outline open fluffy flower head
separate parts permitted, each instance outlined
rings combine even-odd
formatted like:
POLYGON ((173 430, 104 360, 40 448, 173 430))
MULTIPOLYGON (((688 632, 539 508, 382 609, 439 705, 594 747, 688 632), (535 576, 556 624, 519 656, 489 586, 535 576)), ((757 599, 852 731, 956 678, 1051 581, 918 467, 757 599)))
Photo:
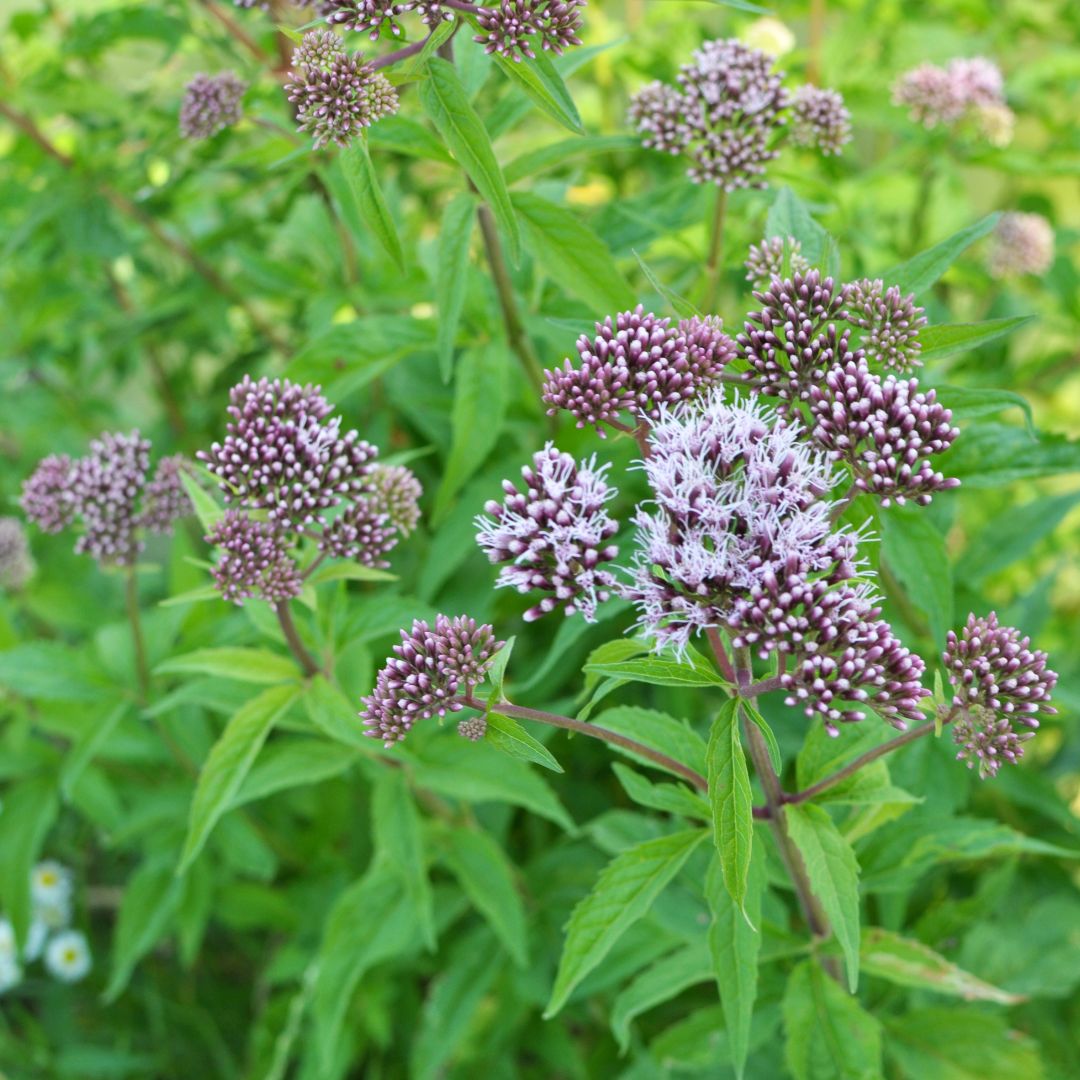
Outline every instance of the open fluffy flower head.
POLYGON ((496 585, 525 593, 537 591, 545 594, 523 617, 530 622, 561 606, 567 615, 580 612, 587 621, 594 621, 597 605, 607 598, 616 581, 606 564, 616 557, 618 548, 610 542, 618 530, 618 523, 607 512, 606 505, 617 492, 605 481, 606 465, 598 467, 595 457, 579 462, 550 443, 534 456, 532 465, 522 468, 522 487, 504 480, 505 499, 501 502, 490 501, 485 505, 486 514, 477 516, 478 542, 492 563, 503 563, 496 585))
POLYGON ((416 722, 462 710, 459 696, 466 696, 481 682, 502 642, 496 642, 492 627, 464 616, 452 618, 439 614, 433 627, 423 620, 414 620, 410 631, 401 630, 401 642, 378 674, 372 694, 362 699, 363 709, 360 714, 369 736, 381 739, 386 747, 401 741, 416 722))
POLYGON ((658 317, 639 306, 635 310, 620 313, 597 324, 594 338, 583 335, 577 340, 578 365, 567 359, 561 369, 546 371, 543 398, 553 416, 561 408, 574 415, 580 428, 590 424, 603 436, 602 424, 616 422, 621 411, 628 411, 655 420, 661 408, 689 398, 716 383, 721 372, 734 356, 734 344, 714 317, 685 319, 672 328, 670 319, 658 317))
POLYGON ((33 574, 34 566, 24 525, 19 519, 12 517, 0 517, 0 589, 20 590, 33 574))
POLYGON ((810 269, 810 263, 801 253, 801 244, 796 238, 775 236, 750 246, 745 263, 746 279, 759 288, 767 287, 773 277, 783 278, 798 274, 805 275, 810 269))
POLYGON ((198 455, 217 478, 226 504, 265 512, 268 519, 280 527, 295 527, 313 522, 322 512, 364 492, 367 474, 378 451, 352 430, 342 434, 340 419, 330 416, 332 409, 317 387, 297 385, 286 380, 262 378, 256 382, 247 377, 231 391, 226 438, 198 455))
POLYGON ((194 140, 207 139, 224 129, 237 123, 242 116, 241 101, 247 85, 232 72, 227 71, 217 75, 197 74, 186 86, 180 112, 179 123, 182 136, 194 140))
POLYGON ((58 533, 73 522, 76 512, 75 503, 71 485, 74 463, 68 455, 50 455, 42 459, 31 475, 24 481, 20 504, 27 517, 46 533, 58 533))
POLYGON ((330 31, 316 31, 306 35, 295 53, 289 81, 285 87, 288 98, 296 107, 298 130, 311 132, 316 149, 331 141, 342 147, 348 146, 358 133, 382 117, 397 110, 398 102, 396 91, 386 78, 356 55, 347 53, 336 35, 330 31))
POLYGON ((796 90, 793 97, 790 128, 792 141, 797 145, 816 148, 826 155, 838 155, 852 138, 850 114, 839 92, 810 85, 803 85, 796 90))
POLYGON ((837 332, 835 321, 843 317, 850 290, 815 270, 803 274, 796 272, 784 279, 773 277, 767 290, 752 294, 762 305, 761 310, 748 315, 743 331, 736 339, 739 353, 751 365, 744 378, 764 394, 781 399, 781 408, 787 410, 793 404, 810 398, 811 388, 820 383, 830 367, 856 359, 858 355, 849 349, 850 331, 837 332))
POLYGON ((903 295, 897 286, 886 287, 881 279, 864 279, 850 284, 847 302, 847 320, 864 331, 860 346, 868 361, 901 371, 906 371, 921 365, 919 332, 927 323, 923 308, 916 306, 913 294, 903 295))
POLYGON ((1002 215, 994 231, 987 263, 991 276, 1000 279, 1030 274, 1041 275, 1048 271, 1054 260, 1054 231, 1050 222, 1043 216, 1035 213, 1011 212, 1002 215))
POLYGON ((809 394, 814 422, 813 437, 835 461, 844 461, 852 471, 854 487, 879 499, 882 506, 901 505, 910 499, 923 506, 930 502, 934 493, 960 485, 958 479, 946 477, 934 468, 931 458, 947 449, 959 434, 959 429, 951 425, 952 413, 937 401, 935 390, 920 391, 918 380, 888 375, 885 379, 869 371, 864 361, 851 359, 828 369, 821 384, 812 386, 809 394))
POLYGON ((81 981, 90 972, 92 965, 91 952, 85 935, 79 931, 71 929, 57 934, 49 942, 46 948, 44 960, 46 969, 52 976, 60 981, 70 983, 81 981))

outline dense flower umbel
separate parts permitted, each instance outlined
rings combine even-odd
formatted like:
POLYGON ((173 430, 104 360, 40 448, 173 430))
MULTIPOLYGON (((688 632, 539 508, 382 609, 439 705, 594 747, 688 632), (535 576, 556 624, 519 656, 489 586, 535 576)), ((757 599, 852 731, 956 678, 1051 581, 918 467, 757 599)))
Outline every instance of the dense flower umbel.
POLYGON ((21 506, 27 517, 46 533, 58 533, 71 524, 75 520, 76 508, 71 487, 71 478, 75 462, 66 455, 49 455, 40 462, 35 470, 22 486, 21 506))
POLYGON ((419 522, 420 516, 419 500, 422 494, 422 487, 414 474, 404 466, 374 465, 367 474, 368 497, 379 513, 384 514, 403 538, 413 532, 419 522))
POLYGON ((950 61, 944 69, 927 62, 902 75, 893 86, 893 103, 908 108, 912 119, 930 128, 940 125, 951 126, 972 117, 978 120, 981 112, 987 109, 1008 110, 1004 98, 1004 84, 1001 72, 993 62, 977 56, 970 59, 958 58, 950 61))
POLYGON ((285 87, 289 101, 296 105, 298 130, 311 132, 316 148, 331 141, 346 147, 360 132, 382 117, 397 110, 398 102, 396 91, 386 78, 367 64, 357 55, 346 53, 339 38, 332 31, 316 31, 306 35, 294 55, 289 82, 285 87))
POLYGON ((847 320, 864 331, 861 342, 861 347, 867 359, 887 367, 902 371, 921 366, 919 332, 927 323, 921 307, 916 306, 913 293, 904 297, 897 286, 886 287, 881 279, 864 279, 850 284, 847 305, 847 320))
POLYGON ((176 520, 193 512, 192 504, 181 482, 181 473, 184 460, 181 455, 173 455, 161 459, 153 476, 146 486, 143 498, 142 510, 138 517, 138 523, 152 532, 160 534, 170 533, 176 520))
POLYGON ((617 493, 603 479, 608 466, 597 467, 595 457, 579 463, 550 444, 534 456, 532 467, 523 467, 523 491, 508 480, 503 483, 506 496, 502 503, 490 501, 484 506, 488 516, 477 516, 478 542, 493 563, 507 563, 499 573, 497 585, 516 588, 521 593, 536 591, 548 594, 524 614, 530 622, 562 605, 567 615, 579 611, 587 621, 593 621, 597 604, 607 598, 616 578, 602 565, 616 557, 619 549, 609 542, 619 529, 604 507, 617 493))
POLYGON ((850 116, 842 97, 837 91, 804 84, 795 91, 792 102, 791 127, 791 138, 796 145, 816 148, 826 155, 837 155, 852 138, 850 116))
POLYGON ((241 101, 247 85, 232 72, 224 72, 217 75, 198 74, 186 85, 179 118, 180 132, 186 138, 196 140, 209 138, 224 129, 237 123, 242 117, 241 101))
POLYGON ((858 358, 848 348, 850 331, 837 332, 835 321, 843 317, 848 291, 847 286, 837 286, 831 278, 822 278, 818 270, 810 270, 805 274, 795 273, 788 279, 773 278, 768 290, 752 294, 764 307, 750 316, 737 340, 739 353, 751 365, 744 378, 764 394, 780 398, 784 409, 791 403, 809 399, 811 388, 820 383, 829 368, 858 358))
POLYGON ((930 458, 948 448, 960 432, 951 423, 952 412, 937 402, 935 390, 920 391, 917 379, 901 379, 891 374, 883 379, 870 371, 862 360, 851 359, 828 370, 821 385, 811 386, 809 395, 814 423, 813 438, 825 448, 833 460, 843 461, 852 469, 854 487, 880 499, 882 506, 903 505, 909 498, 924 506, 929 503, 935 492, 958 486, 959 480, 947 478, 933 468, 930 458))
POLYGON ((776 236, 751 246, 744 264, 747 272, 745 279, 762 288, 767 286, 773 277, 785 278, 795 274, 805 275, 810 269, 810 263, 801 253, 801 243, 793 237, 784 238, 776 236))
POLYGON ((24 526, 19 519, 11 517, 0 517, 0 589, 18 590, 22 588, 32 575, 34 567, 24 526))
POLYGON ((580 360, 578 368, 567 358, 562 368, 546 372, 543 398, 553 416, 561 407, 574 415, 580 428, 592 423, 602 436, 601 423, 618 423, 619 412, 628 411, 654 419, 662 406, 677 403, 716 383, 719 373, 734 356, 734 343, 722 332, 719 320, 713 318, 681 320, 676 328, 667 320, 645 312, 640 304, 633 312, 624 312, 597 325, 595 339, 582 334, 576 345, 580 360))
POLYGON ((288 541, 283 533, 271 523, 255 519, 245 512, 229 509, 206 536, 206 541, 219 549, 219 560, 212 570, 212 575, 224 599, 240 605, 248 598, 258 597, 274 604, 286 601, 300 594, 303 584, 297 564, 290 553, 288 541))
POLYGON ((477 625, 473 619, 461 615, 452 619, 439 614, 433 628, 423 620, 415 620, 410 631, 401 630, 402 643, 394 647, 395 654, 378 673, 373 693, 364 699, 361 715, 369 736, 382 739, 386 747, 402 740, 416 722, 458 711, 463 707, 457 697, 469 695, 474 687, 481 682, 502 642, 496 641, 491 625, 477 625))
POLYGON ((1032 213, 1012 212, 1002 215, 994 231, 987 262, 989 272, 993 277, 1001 279, 1026 274, 1042 275, 1051 267, 1054 256, 1054 230, 1049 221, 1041 215, 1032 213))
POLYGON ((996 715, 992 710, 976 705, 964 709, 952 725, 953 740, 958 747, 957 760, 965 761, 969 769, 978 768, 980 779, 988 779, 996 776, 1002 764, 1018 764, 1024 753, 1024 743, 1034 737, 1035 731, 1015 731, 1007 717, 996 715))

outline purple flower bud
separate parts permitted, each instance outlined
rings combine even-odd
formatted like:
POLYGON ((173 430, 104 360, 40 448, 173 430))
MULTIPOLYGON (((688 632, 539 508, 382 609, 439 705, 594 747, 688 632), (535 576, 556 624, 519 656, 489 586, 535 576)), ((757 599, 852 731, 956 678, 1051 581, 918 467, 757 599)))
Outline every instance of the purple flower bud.
POLYGON ((721 370, 734 356, 734 343, 722 332, 720 320, 714 318, 682 320, 675 329, 668 320, 644 313, 641 304, 633 312, 625 312, 596 325, 597 335, 593 340, 582 334, 576 345, 581 364, 575 368, 567 358, 562 369, 547 372, 542 399, 550 405, 549 414, 565 409, 577 418, 579 428, 591 423, 603 437, 602 423, 617 423, 619 413, 627 410, 654 419, 662 406, 677 403, 716 383, 721 370))
POLYGON ((1031 728, 1040 726, 1036 714, 1056 712, 1049 704, 1051 693, 1057 681, 1058 675, 1046 667, 1047 657, 1043 651, 1029 649, 1030 639, 1014 628, 1000 626, 994 612, 982 619, 970 614, 960 636, 950 630, 943 659, 949 680, 955 691, 954 704, 959 707, 979 706, 1014 719, 1031 728))
POLYGON ((194 140, 207 139, 224 129, 237 123, 242 117, 241 100, 247 88, 246 84, 231 72, 224 72, 214 76, 198 73, 186 86, 179 118, 180 132, 183 137, 194 140))
POLYGON ((566 48, 582 44, 578 34, 582 24, 580 9, 585 6, 584 0, 500 0, 495 6, 477 6, 476 20, 482 32, 473 39, 484 46, 485 52, 498 54, 518 62, 524 57, 535 59, 534 38, 542 48, 559 56, 566 48))
POLYGON ((156 471, 145 489, 142 510, 138 517, 138 524, 158 534, 170 534, 175 521, 194 512, 191 502, 182 484, 180 475, 185 461, 181 455, 174 455, 160 459, 156 471))
POLYGON ((886 289, 882 280, 863 279, 849 285, 847 320, 864 331, 861 347, 867 359, 902 372, 921 365, 919 331, 928 323, 923 314, 924 309, 915 305, 913 293, 903 297, 898 286, 891 286, 886 289))
POLYGON ((25 528, 19 519, 11 517, 0 517, 0 588, 15 591, 20 590, 30 578, 34 569, 25 528))
POLYGON ((831 278, 822 278, 818 270, 810 270, 805 274, 795 273, 788 279, 773 278, 767 292, 754 292, 754 298, 764 305, 761 311, 750 314, 737 341, 739 353, 751 366, 745 378, 764 394, 780 398, 782 410, 787 411, 794 403, 809 399, 812 388, 818 385, 832 366, 856 360, 861 354, 851 352, 848 347, 850 332, 838 333, 833 323, 843 317, 848 295, 848 286, 837 286, 831 278))
POLYGON ((838 155, 852 138, 850 116, 842 97, 837 91, 804 84, 796 90, 792 101, 791 138, 794 145, 817 148, 825 155, 838 155))
POLYGON ((908 108, 912 119, 928 128, 940 125, 955 125, 979 109, 1005 105, 1003 80, 1000 70, 992 61, 977 57, 970 59, 955 58, 944 68, 925 63, 901 76, 893 86, 893 103, 908 108))
POLYGON ((410 631, 401 630, 402 643, 394 647, 394 654, 378 674, 372 695, 361 699, 365 709, 360 713, 369 736, 382 739, 387 747, 403 739, 417 721, 460 711, 463 705, 459 697, 469 696, 476 685, 481 682, 502 642, 496 642, 491 625, 477 625, 475 620, 462 616, 451 619, 438 614, 433 630, 425 621, 415 620, 410 631))
POLYGON ((506 496, 502 503, 491 501, 486 506, 487 515, 477 516, 478 542, 492 563, 508 563, 499 573, 497 586, 514 588, 523 594, 535 590, 549 594, 526 612, 524 618, 530 622, 562 605, 567 615, 579 611, 587 621, 594 621, 597 604, 607 599, 616 579, 601 565, 617 557, 617 547, 607 542, 618 532, 618 523, 608 515, 604 505, 618 493, 603 480, 607 465, 597 468, 595 457, 579 463, 550 444, 533 458, 533 466, 522 469, 524 491, 504 480, 506 496))
POLYGON ((340 25, 349 30, 361 33, 368 33, 372 41, 379 39, 384 23, 394 36, 400 36, 403 30, 396 19, 397 15, 409 9, 411 5, 393 0, 334 0, 328 6, 327 21, 332 25, 340 25))
POLYGON ((751 245, 744 264, 747 272, 746 279, 760 288, 767 287, 773 277, 784 278, 796 274, 805 275, 810 269, 810 262, 801 255, 801 243, 793 237, 784 238, 777 236, 763 241, 757 245, 751 245))
POLYGON ((480 741, 485 737, 488 725, 485 717, 477 715, 457 723, 457 733, 462 737, 474 742, 480 741))
POLYGON ((977 704, 964 709, 959 718, 954 721, 952 729, 954 743, 959 747, 956 758, 967 763, 968 769, 978 767, 980 779, 990 779, 995 777, 1002 764, 1018 764, 1024 753, 1023 743, 1034 737, 1035 731, 1016 732, 1007 717, 995 715, 993 711, 977 704))
POLYGON ((1041 215, 1032 213, 1010 212, 1002 215, 994 231, 991 248, 987 260, 988 271, 994 278, 1001 279, 1027 274, 1042 275, 1048 271, 1054 260, 1054 230, 1049 221, 1041 215))
POLYGON ((336 35, 329 31, 317 31, 306 35, 294 55, 289 81, 285 87, 289 102, 295 103, 299 130, 312 132, 316 149, 331 141, 344 148, 363 130, 382 117, 397 110, 398 102, 396 91, 384 76, 363 62, 360 56, 346 53, 336 35))
POLYGON ((882 378, 870 372, 863 361, 851 360, 830 368, 820 386, 810 387, 811 410, 814 418, 813 438, 826 449, 832 459, 845 462, 852 470, 854 487, 878 498, 883 506, 902 505, 910 498, 922 506, 930 503, 933 493, 958 486, 959 482, 934 471, 930 458, 948 448, 960 432, 951 425, 951 412, 936 401, 935 390, 920 391, 917 379, 882 378))
POLYGON ((273 524, 253 518, 245 512, 229 509, 206 537, 207 542, 219 548, 219 558, 211 573, 224 599, 240 605, 248 598, 259 597, 274 605, 300 595, 303 584, 296 562, 290 555, 286 538, 273 524))
POLYGON ((419 500, 422 494, 422 488, 418 479, 408 468, 398 465, 373 465, 367 475, 368 498, 375 506, 379 513, 385 514, 389 521, 402 537, 406 537, 414 531, 419 522, 420 516, 419 500))
POLYGON ((386 513, 372 499, 362 498, 352 503, 323 530, 318 542, 320 550, 335 557, 349 559, 372 568, 384 568, 390 565, 382 556, 390 552, 398 543, 398 532, 386 513))
POLYGON ((76 512, 71 486, 74 463, 67 455, 50 455, 43 459, 28 479, 24 482, 20 504, 27 517, 46 533, 58 533, 73 522, 76 512))
POLYGON ((642 145, 647 148, 674 155, 683 152, 694 137, 694 128, 684 120, 685 99, 675 88, 656 80, 642 88, 631 100, 628 118, 642 136, 642 145))

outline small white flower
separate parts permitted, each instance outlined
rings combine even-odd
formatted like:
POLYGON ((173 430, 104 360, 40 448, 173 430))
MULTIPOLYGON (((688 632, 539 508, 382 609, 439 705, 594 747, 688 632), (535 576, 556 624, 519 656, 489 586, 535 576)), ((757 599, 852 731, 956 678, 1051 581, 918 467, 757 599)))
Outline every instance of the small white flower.
POLYGON ((774 57, 779 57, 789 52, 795 47, 796 41, 795 36, 788 26, 777 18, 766 16, 756 20, 744 28, 740 36, 743 42, 753 48, 758 49, 774 57))
POLYGON ((76 930, 65 930, 52 938, 47 947, 45 954, 45 966, 49 973, 60 981, 72 983, 79 981, 89 973, 92 963, 90 951, 85 935, 76 930))
POLYGON ((61 864, 51 859, 37 864, 31 872, 31 891, 33 900, 36 905, 48 906, 68 902, 70 898, 72 885, 70 872, 61 864))
POLYGON ((15 987, 22 981, 22 971, 17 961, 12 957, 0 954, 0 996, 15 987))
POLYGON ((14 929, 10 921, 5 918, 0 918, 0 963, 6 960, 14 959, 16 955, 16 946, 14 929))

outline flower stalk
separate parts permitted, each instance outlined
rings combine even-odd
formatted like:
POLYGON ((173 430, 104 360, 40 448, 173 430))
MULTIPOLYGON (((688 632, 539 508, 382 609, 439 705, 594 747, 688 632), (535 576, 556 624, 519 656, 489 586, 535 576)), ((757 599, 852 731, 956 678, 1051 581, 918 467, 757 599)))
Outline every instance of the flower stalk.
POLYGON ((306 676, 311 677, 321 673, 320 666, 305 646, 300 638, 288 601, 282 601, 275 604, 274 609, 287 644, 306 676))
POLYGON ((138 586, 134 567, 128 567, 125 576, 125 599, 129 623, 131 628, 140 704, 145 703, 148 697, 150 678, 138 596, 138 586))

